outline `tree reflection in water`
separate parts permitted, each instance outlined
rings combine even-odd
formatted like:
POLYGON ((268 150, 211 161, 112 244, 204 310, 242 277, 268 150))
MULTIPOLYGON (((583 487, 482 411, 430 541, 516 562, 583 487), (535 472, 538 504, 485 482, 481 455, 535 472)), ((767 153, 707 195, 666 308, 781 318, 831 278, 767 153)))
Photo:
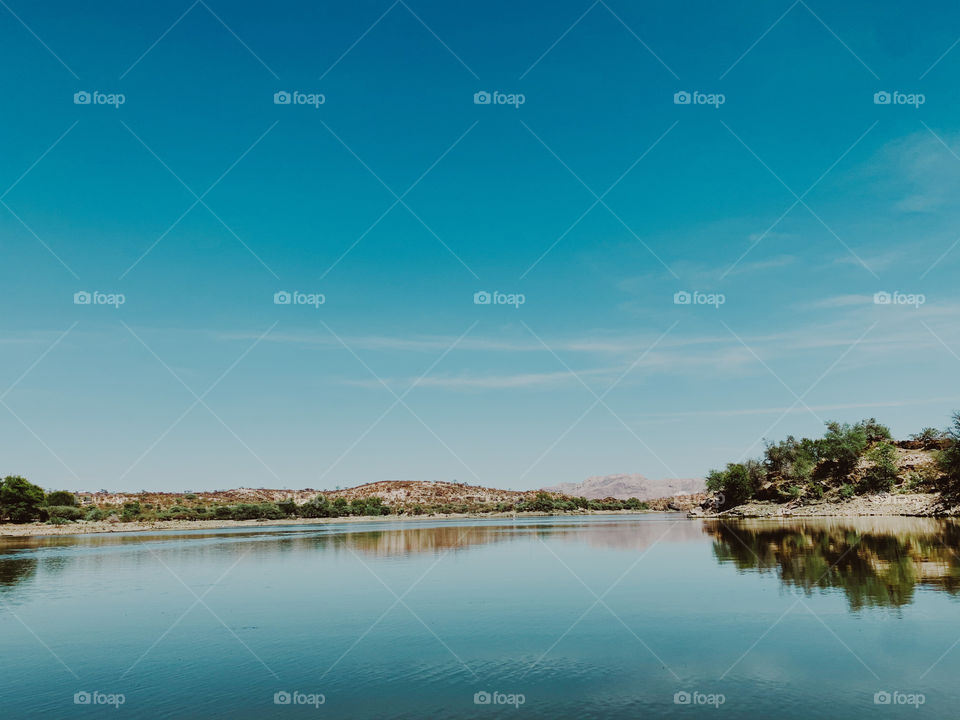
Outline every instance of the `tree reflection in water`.
POLYGON ((960 589, 960 525, 957 521, 926 518, 850 518, 782 521, 707 521, 703 529, 714 538, 714 554, 721 563, 733 563, 738 569, 778 573, 782 584, 811 593, 815 588, 844 590, 853 611, 871 607, 901 607, 911 603, 918 585, 957 594, 960 589))

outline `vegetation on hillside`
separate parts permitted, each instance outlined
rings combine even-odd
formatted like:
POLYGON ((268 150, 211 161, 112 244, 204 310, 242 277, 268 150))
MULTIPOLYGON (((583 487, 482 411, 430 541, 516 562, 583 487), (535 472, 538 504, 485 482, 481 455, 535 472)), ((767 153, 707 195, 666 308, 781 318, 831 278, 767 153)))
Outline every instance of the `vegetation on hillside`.
POLYGON ((955 413, 951 427, 946 432, 927 427, 907 441, 895 442, 888 428, 872 418, 853 424, 827 422, 824 436, 818 439, 789 437, 777 443, 767 442, 762 458, 727 464, 723 470, 711 470, 707 478, 707 489, 723 495, 723 507, 731 507, 753 499, 781 502, 806 502, 823 499, 847 499, 860 494, 887 492, 939 492, 951 494, 960 492, 960 413, 955 413), (925 462, 916 462, 918 454, 925 462))
POLYGON ((173 496, 165 503, 145 501, 145 494, 138 496, 122 496, 123 502, 81 506, 74 494, 67 491, 44 493, 43 489, 18 476, 9 476, 0 483, 0 522, 20 523, 42 521, 54 524, 63 524, 79 521, 148 522, 174 520, 266 520, 327 518, 398 515, 427 515, 465 513, 555 513, 612 510, 646 510, 649 505, 637 499, 621 500, 610 498, 603 500, 590 500, 545 492, 529 493, 511 502, 481 502, 477 501, 409 503, 399 502, 392 506, 378 496, 354 497, 350 499, 334 494, 320 492, 305 502, 296 502, 292 499, 269 502, 226 503, 203 500, 194 493, 173 496))

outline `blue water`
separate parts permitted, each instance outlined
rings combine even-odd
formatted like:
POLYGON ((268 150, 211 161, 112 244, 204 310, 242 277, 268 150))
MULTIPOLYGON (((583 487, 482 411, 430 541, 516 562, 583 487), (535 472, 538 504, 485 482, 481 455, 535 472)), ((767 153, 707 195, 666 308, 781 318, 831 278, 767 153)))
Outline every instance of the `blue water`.
POLYGON ((953 717, 960 706, 960 631, 958 526, 950 521, 897 519, 724 523, 653 514, 510 520, 349 523, 309 526, 0 540, 0 717, 278 718, 625 718, 705 716, 780 718, 953 717))

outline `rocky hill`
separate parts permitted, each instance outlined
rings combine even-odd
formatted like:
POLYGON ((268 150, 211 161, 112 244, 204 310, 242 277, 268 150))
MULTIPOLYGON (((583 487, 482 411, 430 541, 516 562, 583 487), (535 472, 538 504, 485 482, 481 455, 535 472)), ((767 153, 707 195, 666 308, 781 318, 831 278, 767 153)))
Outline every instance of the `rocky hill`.
POLYGON ((549 492, 590 499, 601 499, 610 498, 623 499, 636 498, 640 500, 649 500, 687 494, 702 493, 705 489, 704 479, 673 479, 651 480, 640 474, 615 474, 603 476, 593 476, 580 483, 563 483, 544 489, 549 492))

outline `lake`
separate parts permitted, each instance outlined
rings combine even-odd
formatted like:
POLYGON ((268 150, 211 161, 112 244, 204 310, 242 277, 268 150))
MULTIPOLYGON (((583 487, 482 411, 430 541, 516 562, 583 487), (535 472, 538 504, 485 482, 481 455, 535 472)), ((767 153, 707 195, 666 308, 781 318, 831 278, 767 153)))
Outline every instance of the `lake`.
POLYGON ((885 518, 726 522, 649 514, 545 518, 356 523, 0 540, 0 717, 277 718, 639 718, 643 717, 838 718, 953 716, 960 701, 960 556, 960 523, 922 518, 885 518))

